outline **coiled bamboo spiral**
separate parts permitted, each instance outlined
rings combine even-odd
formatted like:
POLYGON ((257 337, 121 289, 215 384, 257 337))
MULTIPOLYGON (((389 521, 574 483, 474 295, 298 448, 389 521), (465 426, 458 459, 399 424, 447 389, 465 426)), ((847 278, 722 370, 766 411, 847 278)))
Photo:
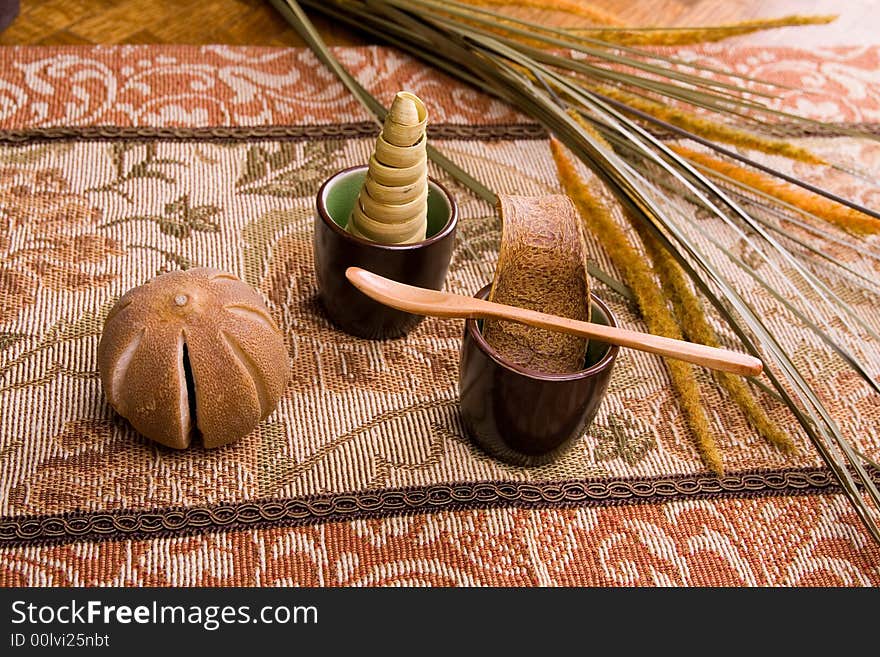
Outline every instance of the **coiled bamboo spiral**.
POLYGON ((427 199, 428 195, 426 133, 427 113, 424 103, 414 94, 405 91, 397 93, 386 117, 382 131, 377 139, 373 155, 370 159, 366 178, 348 223, 348 229, 353 235, 384 244, 405 244, 425 240, 427 228, 427 199))

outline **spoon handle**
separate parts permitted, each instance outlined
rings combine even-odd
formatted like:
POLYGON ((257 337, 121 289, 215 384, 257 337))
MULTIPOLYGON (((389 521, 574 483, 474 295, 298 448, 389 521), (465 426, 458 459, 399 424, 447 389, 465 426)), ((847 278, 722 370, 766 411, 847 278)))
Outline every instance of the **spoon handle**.
POLYGON ((590 323, 461 295, 416 287, 397 282, 356 267, 349 267, 346 272, 347 279, 363 293, 381 303, 406 312, 435 317, 484 319, 489 318, 513 321, 551 330, 564 332, 685 361, 714 369, 746 376, 758 376, 764 368, 760 360, 748 354, 631 330, 590 323))
POLYGON ((481 318, 490 318, 515 321, 544 329, 555 330, 681 360, 709 368, 747 376, 756 376, 762 372, 763 366, 760 360, 748 354, 627 329, 580 321, 521 308, 474 299, 480 302, 473 307, 481 318))

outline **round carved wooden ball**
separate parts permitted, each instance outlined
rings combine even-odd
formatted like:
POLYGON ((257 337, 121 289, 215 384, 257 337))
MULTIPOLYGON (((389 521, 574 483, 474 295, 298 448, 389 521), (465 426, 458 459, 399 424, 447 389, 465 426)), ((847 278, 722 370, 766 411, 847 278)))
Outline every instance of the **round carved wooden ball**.
POLYGON ((183 449, 200 437, 204 446, 210 448, 230 443, 250 433, 276 407, 290 375, 287 351, 279 330, 258 293, 232 274, 207 267, 163 274, 125 293, 109 312, 98 348, 98 363, 101 380, 109 403, 141 434, 169 447, 183 449))

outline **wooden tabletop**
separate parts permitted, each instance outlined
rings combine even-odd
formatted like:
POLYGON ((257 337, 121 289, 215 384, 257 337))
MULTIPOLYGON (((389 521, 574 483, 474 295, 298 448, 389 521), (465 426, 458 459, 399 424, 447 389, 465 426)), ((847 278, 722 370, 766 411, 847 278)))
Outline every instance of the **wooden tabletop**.
MULTIPOLYGON (((300 46, 304 43, 268 3, 261 0, 95 0, 21 0, 19 16, 0 36, 1 45, 122 44, 205 44, 214 43, 240 45, 300 46)), ((721 24, 757 18, 767 18, 793 14, 838 14, 839 19, 830 25, 779 29, 748 37, 751 42, 785 45, 859 45, 880 41, 880 0, 814 0, 808 4, 798 0, 658 0, 649 3, 638 0, 583 0, 587 4, 611 12, 629 25, 676 26, 721 24)), ((312 12, 312 17, 327 42, 333 45, 361 45, 373 41, 369 37, 331 22, 312 12)), ((572 24, 573 18, 557 11, 514 9, 520 15, 560 24, 572 24)))

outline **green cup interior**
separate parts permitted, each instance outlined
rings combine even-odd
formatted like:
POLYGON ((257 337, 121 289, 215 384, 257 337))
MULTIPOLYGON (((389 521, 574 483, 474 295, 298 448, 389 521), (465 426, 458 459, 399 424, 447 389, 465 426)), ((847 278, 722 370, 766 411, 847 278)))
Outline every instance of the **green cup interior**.
MULTIPOLYGON (((606 355, 610 347, 608 344, 597 340, 589 340, 586 354, 584 364, 582 369, 588 369, 602 360, 606 355)), ((609 322, 608 318, 601 308, 594 303, 591 303, 591 322, 602 325, 608 326, 609 322)), ((483 325, 483 320, 478 320, 477 323, 478 330, 482 333, 483 325)))
MULTIPOLYGON (((343 229, 347 227, 348 220, 366 176, 366 168, 359 168, 339 175, 325 188, 324 197, 324 204, 332 220, 343 229)), ((447 197, 435 183, 429 180, 429 190, 427 202, 427 229, 426 238, 432 237, 441 231, 449 221, 451 214, 451 210, 447 197)))

